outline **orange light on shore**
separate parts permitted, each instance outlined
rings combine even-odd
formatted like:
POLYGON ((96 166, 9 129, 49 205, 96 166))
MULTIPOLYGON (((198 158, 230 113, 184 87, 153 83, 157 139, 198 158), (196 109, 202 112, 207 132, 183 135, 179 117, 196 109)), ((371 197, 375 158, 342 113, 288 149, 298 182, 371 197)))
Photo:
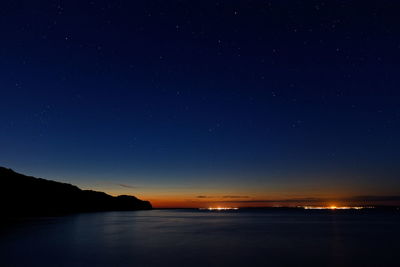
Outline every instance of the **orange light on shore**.
POLYGON ((374 207, 370 207, 352 206, 300 206, 300 208, 315 210, 352 210, 350 209, 358 210, 368 208, 372 208, 374 207))
POLYGON ((234 207, 211 207, 207 208, 200 208, 200 210, 218 211, 234 210, 238 210, 240 208, 234 207))

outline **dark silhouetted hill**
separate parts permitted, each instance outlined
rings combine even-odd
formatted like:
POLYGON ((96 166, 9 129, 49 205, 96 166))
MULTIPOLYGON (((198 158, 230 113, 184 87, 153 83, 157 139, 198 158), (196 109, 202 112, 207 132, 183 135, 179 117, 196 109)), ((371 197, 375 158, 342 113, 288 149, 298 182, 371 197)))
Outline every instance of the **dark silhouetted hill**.
POLYGON ((7 216, 31 216, 52 215, 79 212, 106 211, 139 210, 152 208, 150 202, 140 200, 133 196, 129 196, 125 195, 114 197, 102 192, 87 190, 82 190, 73 185, 44 179, 27 176, 17 173, 10 169, 0 167, 0 189, 1 213, 7 216))

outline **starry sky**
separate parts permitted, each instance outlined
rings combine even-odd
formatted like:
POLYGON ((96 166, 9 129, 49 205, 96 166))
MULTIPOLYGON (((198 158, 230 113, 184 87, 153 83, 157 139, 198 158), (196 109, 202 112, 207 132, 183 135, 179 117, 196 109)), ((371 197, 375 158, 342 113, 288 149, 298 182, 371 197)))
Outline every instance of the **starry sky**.
POLYGON ((219 205, 242 206, 267 206, 327 203, 380 204, 400 203, 400 92, 399 87, 400 25, 398 17, 400 5, 397 1, 309 1, 303 0, 243 1, 121 1, 0 1, 0 164, 25 174, 76 184, 82 188, 100 190, 112 194, 131 194, 151 201, 155 207, 202 207, 219 205))

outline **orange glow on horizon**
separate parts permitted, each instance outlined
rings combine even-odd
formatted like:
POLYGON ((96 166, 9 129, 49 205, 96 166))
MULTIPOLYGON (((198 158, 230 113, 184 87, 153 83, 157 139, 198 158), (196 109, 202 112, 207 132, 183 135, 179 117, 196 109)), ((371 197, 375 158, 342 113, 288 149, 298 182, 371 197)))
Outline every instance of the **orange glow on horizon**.
POLYGON ((177 192, 173 191, 165 193, 161 191, 159 192, 142 191, 141 194, 126 191, 122 192, 120 190, 111 192, 109 190, 108 193, 115 196, 122 194, 133 195, 140 199, 150 201, 154 208, 190 208, 203 209, 223 207, 239 208, 254 207, 301 207, 307 209, 328 209, 332 210, 341 209, 356 209, 359 207, 369 207, 378 206, 382 203, 377 202, 363 201, 346 201, 346 199, 351 199, 351 195, 331 194, 303 195, 280 194, 276 193, 272 194, 246 194, 246 192, 234 192, 236 193, 214 191, 210 192, 177 192))
POLYGON ((266 200, 268 201, 259 201, 255 200, 243 201, 226 201, 226 199, 221 198, 217 198, 208 200, 208 199, 203 200, 195 198, 175 197, 156 197, 152 198, 142 198, 150 201, 154 208, 185 208, 210 209, 227 208, 235 208, 258 207, 310 207, 322 207, 332 209, 343 209, 343 207, 357 207, 361 205, 348 204, 344 205, 330 205, 325 201, 318 202, 311 206, 304 203, 300 202, 296 199, 291 202, 287 201, 283 202, 275 201, 277 202, 266 200))

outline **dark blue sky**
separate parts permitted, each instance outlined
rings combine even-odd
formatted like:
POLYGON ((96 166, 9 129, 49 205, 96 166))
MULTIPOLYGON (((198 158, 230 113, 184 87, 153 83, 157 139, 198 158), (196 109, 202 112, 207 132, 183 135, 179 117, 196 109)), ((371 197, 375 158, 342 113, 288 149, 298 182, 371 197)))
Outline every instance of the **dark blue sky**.
POLYGON ((367 195, 400 195, 400 112, 399 69, 400 43, 399 2, 390 1, 286 1, 1 1, 0 22, 1 39, 0 48, 0 164, 31 175, 65 181, 111 193, 130 193, 142 195, 155 201, 175 197, 187 200, 203 194, 216 198, 226 194, 243 194, 250 199, 262 199, 313 196, 321 197, 367 195))

